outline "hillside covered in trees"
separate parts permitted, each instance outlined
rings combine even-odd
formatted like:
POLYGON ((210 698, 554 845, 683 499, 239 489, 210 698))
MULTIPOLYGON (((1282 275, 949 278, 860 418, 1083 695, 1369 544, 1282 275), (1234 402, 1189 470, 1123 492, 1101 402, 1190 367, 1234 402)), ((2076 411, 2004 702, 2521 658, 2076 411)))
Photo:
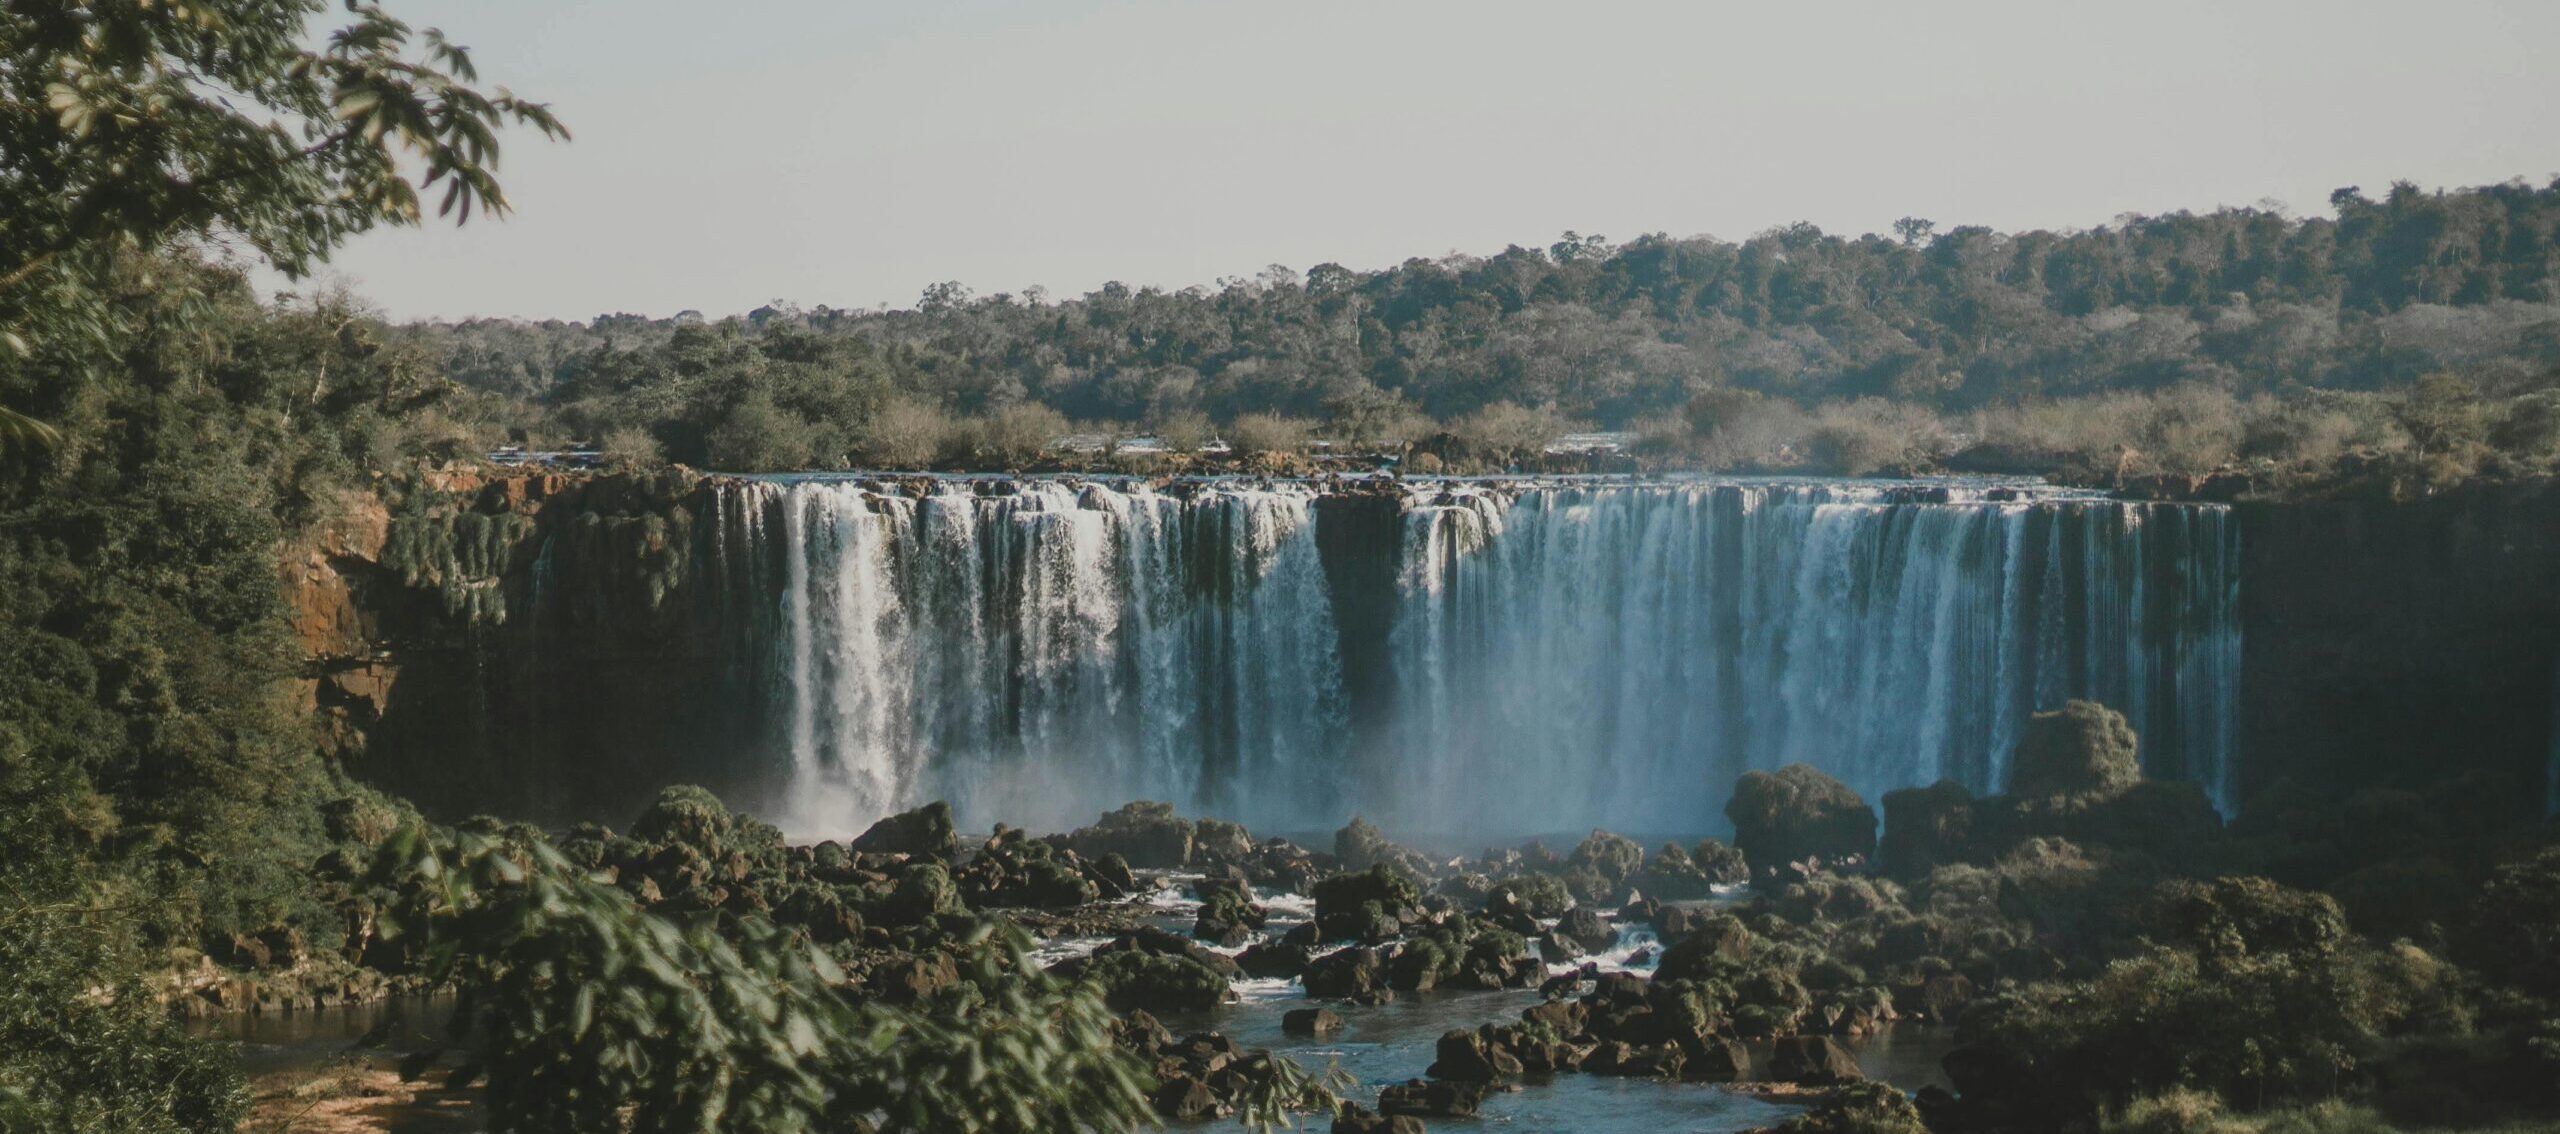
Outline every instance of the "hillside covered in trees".
POLYGON ((603 316, 586 323, 491 320, 408 325, 398 335, 465 387, 518 402, 495 420, 527 439, 603 441, 624 454, 728 468, 1022 465, 1059 433, 1158 433, 1176 450, 1224 431, 1249 448, 1291 448, 1310 437, 1381 449, 1449 432, 1480 465, 1512 463, 1570 429, 1629 430, 1655 459, 1690 465, 1852 472, 1958 466, 2073 473, 2198 472, 2250 461, 2322 467, 2353 452, 2416 452, 2468 474, 2486 451, 2539 463, 2552 449, 2552 390, 2560 381, 2560 185, 2514 183, 2433 193, 2403 181, 2376 198, 2350 187, 2333 193, 2334 220, 2254 208, 2125 217, 2084 231, 2004 233, 1906 218, 1892 235, 1837 236, 1801 223, 1739 241, 1649 235, 1621 244, 1571 233, 1548 247, 1410 260, 1382 271, 1282 268, 1177 291, 1112 284, 1073 300, 935 285, 911 311, 770 305, 738 318, 603 316))

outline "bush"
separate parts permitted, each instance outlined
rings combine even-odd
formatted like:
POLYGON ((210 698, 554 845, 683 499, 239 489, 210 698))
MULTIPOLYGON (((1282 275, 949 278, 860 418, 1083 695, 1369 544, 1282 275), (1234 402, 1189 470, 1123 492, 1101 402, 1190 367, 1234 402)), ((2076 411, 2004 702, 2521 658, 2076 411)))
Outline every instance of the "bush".
POLYGON ((769 397, 755 392, 731 407, 706 437, 707 458, 713 467, 726 471, 748 472, 785 471, 812 467, 816 433, 807 421, 777 408, 769 397))
POLYGON ((1449 432, 1475 454, 1497 463, 1514 464, 1532 461, 1543 455, 1546 446, 1556 438, 1575 431, 1575 424, 1551 406, 1528 408, 1506 401, 1497 401, 1450 423, 1449 432))
POLYGON ((1006 407, 989 414, 978 423, 975 449, 979 456, 1007 467, 1021 467, 1037 461, 1056 440, 1068 434, 1071 427, 1066 417, 1058 411, 1041 404, 1023 403, 1006 407))
POLYGON ((1263 413, 1240 414, 1231 424, 1226 437, 1236 457, 1250 457, 1270 454, 1285 455, 1305 452, 1312 433, 1312 425, 1303 419, 1263 413))
POLYGON ((229 1043, 189 1037, 141 982, 141 962, 98 925, 91 895, 56 890, 57 902, 32 903, 27 878, 13 876, 0 885, 0 961, 0 1094, 0 1131, 113 1131, 140 1134, 233 1134, 246 1111, 247 1093, 229 1043))
POLYGON ((857 452, 862 462, 872 467, 896 470, 921 470, 931 468, 941 456, 955 429, 951 420, 941 409, 919 399, 895 398, 885 403, 862 425, 857 435, 857 452))

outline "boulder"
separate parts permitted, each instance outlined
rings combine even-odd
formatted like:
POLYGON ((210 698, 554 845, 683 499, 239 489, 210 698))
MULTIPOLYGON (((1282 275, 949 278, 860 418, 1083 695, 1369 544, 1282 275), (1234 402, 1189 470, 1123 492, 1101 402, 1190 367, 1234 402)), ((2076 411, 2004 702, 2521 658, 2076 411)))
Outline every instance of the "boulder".
POLYGON ((1304 971, 1301 982, 1308 996, 1329 999, 1361 999, 1387 987, 1387 976, 1384 958, 1374 949, 1356 947, 1340 950, 1316 960, 1304 971))
POLYGON ((1656 979, 1668 981, 1714 979, 1721 968, 1743 962, 1749 955, 1753 936, 1739 919, 1728 915, 1715 915, 1692 920, 1684 917, 1681 936, 1661 956, 1655 971, 1656 979))
POLYGON ((1595 830, 1576 847, 1566 864, 1568 872, 1586 871, 1602 884, 1594 887, 1594 900, 1607 900, 1618 896, 1629 880, 1637 875, 1644 862, 1644 853, 1640 845, 1629 839, 1604 830, 1595 830))
POLYGON ((1863 1077, 1854 1054, 1836 1040, 1826 1036, 1799 1036, 1780 1037, 1775 1043, 1769 1066, 1769 1078, 1774 1081, 1816 1086, 1831 1086, 1858 1081, 1863 1077))
POLYGON ((1682 1078, 1694 1082, 1734 1082, 1750 1079, 1752 1064, 1748 1049, 1738 1041, 1722 1036, 1708 1036, 1684 1047, 1686 1057, 1682 1067, 1682 1078))
POLYGON ((1313 950, 1307 945, 1266 941, 1251 945, 1236 956, 1235 961, 1248 976, 1266 979, 1299 977, 1307 970, 1313 958, 1313 950))
POLYGON ((1136 894, 1141 889, 1138 880, 1126 859, 1118 853, 1106 853, 1096 857, 1078 856, 1078 862, 1088 881, 1094 883, 1098 892, 1104 899, 1118 899, 1136 894))
POLYGON ((1209 1010, 1233 996, 1226 974, 1190 956, 1133 949, 1113 950, 1108 946, 1074 967, 1075 974, 1100 986, 1106 1002, 1114 1009, 1175 1012, 1209 1010))
POLYGON ((1380 1115, 1352 1102, 1345 1102, 1337 1113, 1330 1128, 1332 1134, 1426 1134, 1425 1125, 1417 1118, 1407 1115, 1380 1115))
POLYGON ((1171 803, 1138 800, 1103 815, 1095 826, 1080 829, 1065 837, 1065 844, 1087 859, 1117 853, 1131 866, 1142 869, 1178 869, 1190 864, 1194 849, 1195 835, 1193 824, 1176 817, 1171 803))
POLYGON ((1351 872, 1365 871, 1376 866, 1387 866, 1417 877, 1430 873, 1430 862, 1420 854, 1386 838, 1382 832, 1363 818, 1355 817, 1335 835, 1335 856, 1340 869, 1351 872))
POLYGON ((1489 1088, 1486 1084, 1448 1080, 1435 1081, 1416 1079, 1382 1088, 1378 1110, 1385 1115, 1403 1115, 1425 1118, 1438 1117, 1461 1118, 1475 1116, 1489 1088))
POLYGON ((1761 879, 1777 875, 1785 864, 1812 859, 1834 864, 1861 860, 1874 853, 1877 818, 1864 800, 1840 781, 1804 764, 1792 764, 1773 772, 1747 772, 1737 783, 1724 811, 1736 830, 1736 843, 1761 879))
POLYGON ((1623 1041, 1608 1041, 1600 1044, 1584 1059, 1581 1069, 1587 1073, 1609 1076, 1653 1078, 1678 1078, 1685 1063, 1685 1053, 1676 1045, 1668 1042, 1646 1043, 1631 1043, 1623 1041))
POLYGON ((1437 1042, 1435 1062, 1426 1070, 1426 1075, 1436 1079, 1486 1083, 1506 1081, 1519 1077, 1524 1071, 1521 1061, 1514 1053, 1497 1043, 1483 1030, 1454 1029, 1444 1033, 1437 1042))
POLYGON ((852 842, 851 847, 855 853, 894 854, 948 860, 956 856, 960 845, 954 826, 952 811, 947 802, 936 801, 919 808, 887 817, 874 823, 852 842))
POLYGON ((2107 798, 2142 780, 2136 735, 2123 714, 2094 702, 2073 700, 2058 710, 2034 714, 2020 736, 2013 760, 2009 794, 2026 798, 2107 798))
POLYGON ((1968 790, 1951 780, 1941 780, 1930 787, 1895 790, 1883 795, 1883 832, 1878 851, 1879 868, 1890 877, 1906 881, 1924 878, 1938 866, 1968 861, 1974 852, 1974 798, 1968 790))
POLYGON ((1586 907, 1576 907, 1565 914, 1555 927, 1555 933, 1571 940, 1587 953, 1602 953, 1613 947, 1617 940, 1618 932, 1594 911, 1586 907))
POLYGON ((1244 865, 1256 857, 1256 847, 1250 834, 1243 825, 1205 817, 1194 824, 1193 854, 1196 858, 1213 863, 1244 865))
POLYGON ((1319 880, 1312 886, 1316 924, 1323 940, 1359 940, 1372 943, 1389 939, 1400 933, 1403 922, 1419 919, 1420 891, 1411 879, 1385 865, 1373 865, 1358 873, 1337 874, 1319 880))
POLYGON ((1346 1026, 1344 1018, 1326 1007, 1311 1007, 1291 1010, 1283 1014, 1282 1025, 1284 1033, 1297 1036, 1322 1037, 1340 1033, 1346 1026))

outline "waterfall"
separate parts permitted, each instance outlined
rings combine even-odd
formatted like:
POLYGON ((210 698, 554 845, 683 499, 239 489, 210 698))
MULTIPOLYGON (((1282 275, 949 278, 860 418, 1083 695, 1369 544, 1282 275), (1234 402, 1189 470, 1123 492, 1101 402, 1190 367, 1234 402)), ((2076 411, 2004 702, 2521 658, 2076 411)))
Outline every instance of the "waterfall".
POLYGON ((832 477, 747 480, 724 490, 718 559, 742 627, 732 636, 769 710, 764 744, 787 773, 786 817, 802 832, 840 832, 928 798, 951 798, 968 822, 1067 826, 1131 798, 1154 798, 1268 828, 1322 830, 1358 811, 1412 833, 1519 834, 1604 826, 1661 833, 1716 830, 1729 785, 1742 771, 1808 761, 1868 795, 1945 778, 1997 791, 2025 717, 2075 696, 2105 701, 2133 719, 2152 775, 2195 779, 2228 810, 2238 695, 2238 534, 2227 508, 2123 502, 2055 490, 1856 482, 1426 483, 1371 501, 1392 511, 1395 539, 1319 542, 1319 491, 1305 484, 1204 481, 1176 486, 955 479, 896 485, 832 477), (1356 600, 1388 621, 1383 636, 1356 638, 1334 616, 1356 600), (1341 556, 1393 557, 1380 571, 1329 571, 1341 556), (1376 663, 1356 686, 1343 678, 1352 653, 1376 663))
POLYGON ((854 480, 755 481, 730 491, 743 515, 723 535, 774 544, 780 570, 750 568, 746 585, 775 588, 765 660, 791 772, 785 816, 797 830, 840 833, 923 799, 948 798, 973 820, 1054 825, 1086 820, 1105 802, 1153 796, 1274 821, 1317 823, 1336 811, 1344 723, 1334 630, 1311 532, 1313 492, 1300 486, 1207 489, 1179 499, 1144 489, 1029 481, 992 496, 951 481, 920 498, 854 480))

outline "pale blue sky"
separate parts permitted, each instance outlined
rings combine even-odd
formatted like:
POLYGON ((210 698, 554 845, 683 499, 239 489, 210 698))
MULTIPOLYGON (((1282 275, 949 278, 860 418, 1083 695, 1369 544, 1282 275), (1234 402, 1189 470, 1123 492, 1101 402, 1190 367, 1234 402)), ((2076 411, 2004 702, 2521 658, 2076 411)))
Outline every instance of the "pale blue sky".
POLYGON ((504 223, 368 235, 341 254, 333 271, 396 316, 738 313, 776 298, 841 306, 912 303, 926 283, 955 278, 980 291, 1081 292, 1110 279, 1177 288, 1278 264, 1380 267, 1413 256, 1546 243, 1567 227, 1621 239, 1652 231, 1736 238, 1801 219, 1841 232, 1881 231, 1905 214, 2002 228, 2093 225, 2117 215, 2275 200, 2315 213, 2337 185, 2457 185, 2560 173, 2560 4, 2544 0, 2079 3, 2072 0, 1708 3, 1272 0, 1262 3, 747 0, 397 0, 392 9, 474 48, 485 78, 550 101, 577 135, 565 146, 512 137, 501 172, 519 212, 504 223))

